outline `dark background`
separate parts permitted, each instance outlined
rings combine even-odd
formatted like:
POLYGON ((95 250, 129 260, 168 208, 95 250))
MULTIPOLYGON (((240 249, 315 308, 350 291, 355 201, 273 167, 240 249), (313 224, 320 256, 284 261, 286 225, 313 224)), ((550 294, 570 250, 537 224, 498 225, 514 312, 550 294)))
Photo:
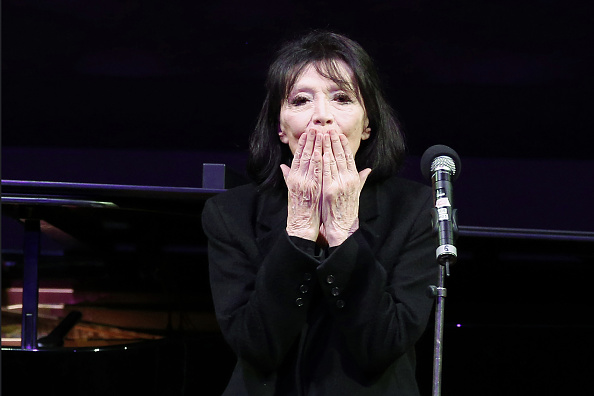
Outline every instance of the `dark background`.
POLYGON ((254 2, 136 1, 3 1, 2 26, 2 179, 18 179, 183 186, 200 186, 201 165, 205 162, 224 162, 242 172, 248 139, 264 97, 263 80, 274 50, 283 40, 311 28, 333 29, 359 41, 377 61, 389 99, 400 115, 407 137, 411 161, 404 174, 419 179, 418 158, 432 144, 446 144, 462 156, 465 176, 460 179, 457 193, 462 223, 482 226, 590 230, 593 217, 585 203, 594 196, 587 186, 587 171, 592 165, 591 145, 593 92, 592 61, 592 16, 588 2, 542 1, 369 1, 354 3, 322 1, 258 1, 254 2))
MULTIPOLYGON (((321 1, 119 1, 112 0, 66 1, 7 0, 2 2, 2 179, 58 181, 200 187, 203 162, 224 163, 241 173, 245 162, 248 139, 264 96, 264 76, 275 49, 284 40, 314 27, 335 30, 360 42, 376 60, 388 97, 404 124, 410 156, 402 174, 421 181, 418 159, 431 144, 447 144, 462 157, 463 170, 454 187, 460 225, 591 232, 594 219, 591 205, 594 195, 591 183, 594 80, 592 76, 593 15, 589 2, 551 0, 547 1, 379 1, 343 2, 321 1)), ((594 348, 587 335, 593 330, 587 303, 593 258, 583 244, 517 243, 497 239, 490 242, 461 238, 466 254, 453 272, 448 330, 444 394, 529 394, 549 390, 551 394, 569 394, 581 388, 593 368, 585 353, 594 348), (466 321, 481 325, 457 328, 456 323, 466 321)), ((200 358, 228 357, 215 349, 200 358)), ((208 371, 208 363, 195 366, 208 371)))

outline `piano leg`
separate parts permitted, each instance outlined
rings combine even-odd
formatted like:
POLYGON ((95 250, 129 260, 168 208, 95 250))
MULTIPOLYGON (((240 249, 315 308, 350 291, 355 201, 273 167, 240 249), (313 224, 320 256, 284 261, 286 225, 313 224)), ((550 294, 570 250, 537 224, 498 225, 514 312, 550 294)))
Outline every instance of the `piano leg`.
POLYGON ((38 265, 40 249, 40 221, 37 219, 25 219, 25 225, 24 248, 24 272, 23 276, 22 315, 21 345, 23 349, 37 349, 37 325, 39 292, 38 271, 38 265))

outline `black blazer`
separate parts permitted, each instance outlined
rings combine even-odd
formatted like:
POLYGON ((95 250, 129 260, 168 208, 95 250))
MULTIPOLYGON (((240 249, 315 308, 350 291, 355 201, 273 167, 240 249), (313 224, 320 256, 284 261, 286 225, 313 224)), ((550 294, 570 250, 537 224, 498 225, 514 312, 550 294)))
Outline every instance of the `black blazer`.
POLYGON ((297 238, 289 238, 285 230, 287 214, 287 192, 258 193, 254 185, 242 186, 208 199, 203 212, 203 227, 209 241, 210 280, 217 319, 224 337, 239 359, 224 395, 418 395, 415 373, 415 344, 425 330, 434 301, 425 294, 428 286, 436 283, 439 269, 435 259, 435 245, 431 230, 431 191, 429 187, 397 177, 379 183, 366 185, 361 194, 359 216, 360 228, 339 247, 316 253, 297 238))

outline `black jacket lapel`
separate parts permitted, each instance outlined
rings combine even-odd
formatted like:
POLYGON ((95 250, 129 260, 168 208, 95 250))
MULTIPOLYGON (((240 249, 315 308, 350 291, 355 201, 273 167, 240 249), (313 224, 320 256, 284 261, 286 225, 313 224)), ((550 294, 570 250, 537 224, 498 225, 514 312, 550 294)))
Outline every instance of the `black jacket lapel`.
POLYGON ((257 207, 255 223, 255 230, 257 243, 261 253, 264 254, 269 251, 276 238, 282 234, 286 227, 287 209, 287 194, 285 190, 280 192, 267 192, 259 194, 257 201, 257 207))

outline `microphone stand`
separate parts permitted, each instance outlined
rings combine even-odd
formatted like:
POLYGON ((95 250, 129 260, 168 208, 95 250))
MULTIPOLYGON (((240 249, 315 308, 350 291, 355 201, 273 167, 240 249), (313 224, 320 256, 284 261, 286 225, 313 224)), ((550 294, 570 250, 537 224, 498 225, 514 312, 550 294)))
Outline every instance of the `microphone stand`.
POLYGON ((433 372, 433 381, 432 396, 438 396, 441 394, 442 357, 442 349, 444 318, 444 312, 445 298, 447 295, 447 290, 444 286, 446 276, 449 276, 449 259, 444 264, 438 261, 440 265, 439 277, 437 286, 430 286, 428 292, 431 297, 436 298, 435 317, 434 353, 433 372))
POLYGON ((456 263, 457 257, 457 250, 454 244, 457 234, 456 211, 453 207, 452 182, 459 176, 461 166, 458 154, 449 147, 441 145, 435 145, 426 150, 421 159, 421 170, 425 178, 432 180, 435 207, 432 212, 432 221, 433 231, 437 238, 436 260, 440 266, 437 286, 429 286, 428 291, 429 296, 436 299, 433 378, 433 396, 440 396, 441 390, 443 330, 444 324, 444 308, 447 291, 444 285, 446 276, 450 275, 449 266, 456 263))
POLYGON ((433 230, 437 237, 436 261, 439 265, 438 285, 429 287, 428 292, 430 296, 436 299, 434 351, 433 380, 433 391, 432 396, 440 396, 441 392, 442 360, 442 351, 444 320, 444 308, 447 291, 445 287, 445 278, 450 275, 450 266, 457 262, 457 249, 453 244, 458 232, 456 217, 456 209, 452 209, 453 199, 450 180, 451 172, 435 172, 433 176, 434 185, 438 187, 434 194, 436 208, 432 211, 433 221, 433 230))

